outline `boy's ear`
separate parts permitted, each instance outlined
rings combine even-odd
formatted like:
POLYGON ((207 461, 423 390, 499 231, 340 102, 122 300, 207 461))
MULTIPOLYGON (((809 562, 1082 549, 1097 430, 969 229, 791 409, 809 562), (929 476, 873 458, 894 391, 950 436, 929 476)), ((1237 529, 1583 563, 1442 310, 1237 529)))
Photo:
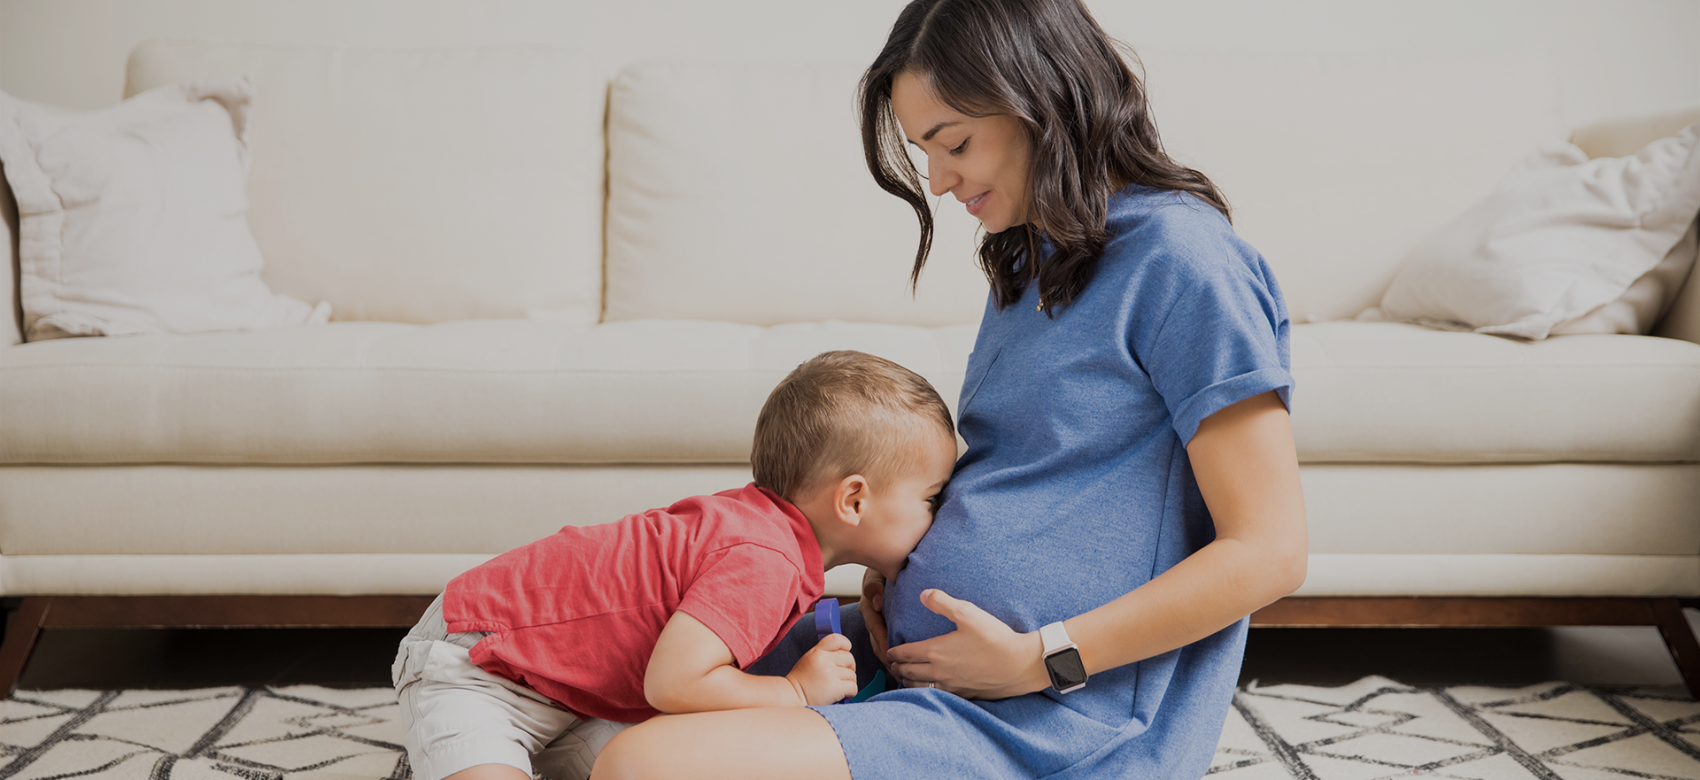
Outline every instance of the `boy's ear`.
POLYGON ((867 479, 859 474, 853 474, 841 480, 835 488, 833 499, 833 507, 835 514, 840 521, 851 526, 859 526, 870 494, 870 489, 867 479))

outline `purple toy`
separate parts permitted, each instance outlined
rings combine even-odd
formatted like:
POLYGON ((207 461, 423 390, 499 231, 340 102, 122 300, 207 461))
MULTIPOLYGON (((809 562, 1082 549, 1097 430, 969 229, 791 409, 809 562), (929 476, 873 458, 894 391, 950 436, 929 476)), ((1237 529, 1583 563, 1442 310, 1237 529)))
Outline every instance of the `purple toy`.
POLYGON ((835 598, 823 598, 817 604, 814 615, 817 632, 817 642, 831 634, 842 634, 839 601, 835 598))
MULTIPOLYGON (((830 634, 842 634, 840 606, 837 598, 825 598, 818 602, 814 615, 817 632, 817 642, 830 634)), ((854 696, 835 703, 839 704, 863 701, 887 690, 887 676, 883 670, 877 670, 872 681, 854 696)))

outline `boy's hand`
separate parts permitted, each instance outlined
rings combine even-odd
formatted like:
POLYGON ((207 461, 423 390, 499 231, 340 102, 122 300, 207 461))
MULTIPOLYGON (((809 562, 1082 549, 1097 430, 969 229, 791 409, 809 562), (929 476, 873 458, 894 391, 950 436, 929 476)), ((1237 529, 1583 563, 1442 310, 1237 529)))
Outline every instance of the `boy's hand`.
POLYGON ((855 695, 855 675, 849 640, 839 634, 828 637, 801 659, 788 677, 750 675, 736 667, 733 652, 711 629, 681 609, 672 614, 657 640, 644 676, 644 697, 651 707, 669 714, 761 707, 793 707, 809 704, 825 704, 855 695))
POLYGON ((855 696, 857 692, 855 664, 850 640, 841 634, 829 634, 801 658, 786 677, 804 706, 828 705, 855 696))

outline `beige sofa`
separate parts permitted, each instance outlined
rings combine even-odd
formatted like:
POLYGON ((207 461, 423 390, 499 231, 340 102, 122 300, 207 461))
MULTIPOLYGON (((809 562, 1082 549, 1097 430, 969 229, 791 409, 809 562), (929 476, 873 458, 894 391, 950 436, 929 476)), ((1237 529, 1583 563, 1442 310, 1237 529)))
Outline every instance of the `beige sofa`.
MULTIPOLYGON (((905 286, 917 228, 906 206, 875 188, 862 165, 851 97, 855 66, 657 62, 608 70, 548 46, 399 50, 150 42, 130 57, 126 94, 189 78, 250 74, 260 94, 251 121, 250 218, 273 290, 336 307, 332 324, 254 332, 21 342, 19 322, 0 322, 0 594, 26 598, 0 656, 0 678, 15 679, 39 625, 397 624, 456 572, 565 524, 587 524, 747 481, 750 430, 766 391, 797 362, 826 349, 855 348, 890 357, 924 374, 954 403, 987 288, 970 259, 975 224, 945 200, 932 262, 913 297, 905 286)), ((1700 282, 1688 285, 1658 336, 1565 336, 1537 343, 1345 320, 1377 302, 1406 250, 1476 200, 1525 151, 1565 135, 1553 66, 1521 55, 1144 53, 1154 100, 1170 150, 1213 176, 1235 204, 1237 229, 1272 260, 1294 316, 1295 421, 1314 553, 1301 596, 1259 614, 1266 625, 1661 623, 1685 665, 1700 662, 1673 598, 1700 595, 1700 282)), ((1622 154, 1681 125, 1666 115, 1580 130, 1578 140, 1595 153, 1622 154)), ((830 592, 853 594, 859 571, 831 574, 830 592)), ((0 286, 16 295, 12 261, 0 286)))

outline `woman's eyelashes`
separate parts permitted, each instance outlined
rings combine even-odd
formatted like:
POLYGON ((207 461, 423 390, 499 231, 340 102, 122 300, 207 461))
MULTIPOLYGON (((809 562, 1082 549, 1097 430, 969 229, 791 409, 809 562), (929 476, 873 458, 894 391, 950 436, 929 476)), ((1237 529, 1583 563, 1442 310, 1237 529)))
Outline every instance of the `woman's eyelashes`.
POLYGON ((964 139, 959 145, 948 150, 948 154, 955 156, 962 154, 968 144, 969 139, 964 139))

